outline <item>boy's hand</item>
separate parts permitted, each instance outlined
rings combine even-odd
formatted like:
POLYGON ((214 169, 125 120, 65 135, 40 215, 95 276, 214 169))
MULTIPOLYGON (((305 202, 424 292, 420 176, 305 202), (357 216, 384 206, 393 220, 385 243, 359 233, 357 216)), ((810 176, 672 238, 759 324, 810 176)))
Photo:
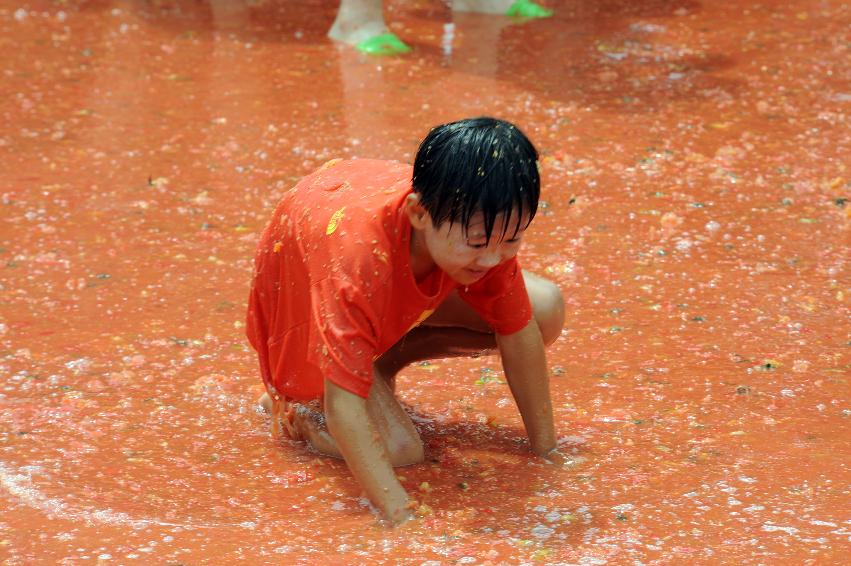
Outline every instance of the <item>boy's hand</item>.
POLYGON ((415 501, 411 500, 407 505, 396 510, 388 510, 387 515, 387 519, 393 526, 397 526, 408 521, 414 517, 411 509, 412 505, 416 505, 415 501))
POLYGON ((406 515, 398 519, 390 521, 394 527, 398 527, 403 524, 402 528, 408 528, 411 524, 416 523, 418 519, 422 519, 433 514, 433 510, 429 505, 420 502, 415 499, 411 498, 405 507, 406 515))
POLYGON ((552 450, 547 454, 544 457, 547 462, 554 464, 560 467, 564 467, 568 461, 567 457, 563 454, 557 448, 552 450))
POLYGON ((547 462, 563 468, 574 466, 584 460, 582 456, 576 457, 565 454, 558 449, 560 448, 554 448, 546 454, 542 456, 547 462))

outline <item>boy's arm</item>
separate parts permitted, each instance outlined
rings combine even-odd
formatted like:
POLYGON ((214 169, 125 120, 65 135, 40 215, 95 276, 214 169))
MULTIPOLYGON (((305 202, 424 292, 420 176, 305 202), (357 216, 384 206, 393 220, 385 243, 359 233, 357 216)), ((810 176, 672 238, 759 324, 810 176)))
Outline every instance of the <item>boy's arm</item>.
POLYGON ((533 452, 541 456, 548 456, 556 447, 556 439, 549 388, 548 370, 545 355, 544 345, 537 322, 532 318, 525 328, 510 335, 501 335, 497 334, 496 338, 506 378, 519 410, 527 432, 533 452))
POLYGON ((325 384, 324 410, 328 429, 338 446, 350 470, 365 491, 370 501, 394 524, 400 523, 410 516, 408 495, 396 476, 379 432, 367 410, 367 400, 343 389, 326 379, 325 384))

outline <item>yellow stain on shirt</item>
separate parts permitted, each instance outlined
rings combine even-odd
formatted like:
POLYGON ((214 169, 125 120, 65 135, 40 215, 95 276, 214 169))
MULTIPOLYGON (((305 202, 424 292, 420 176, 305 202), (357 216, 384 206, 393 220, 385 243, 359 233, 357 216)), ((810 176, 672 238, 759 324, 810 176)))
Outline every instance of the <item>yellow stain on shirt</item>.
POLYGON ((330 235, 334 233, 337 229, 344 215, 345 206, 335 212, 331 217, 326 230, 326 235, 330 235))
POLYGON ((388 263, 388 256, 387 252, 384 251, 377 248, 374 248, 372 252, 376 257, 378 259, 382 262, 386 264, 388 263))
POLYGON ((280 242, 276 242, 273 247, 273 251, 274 253, 278 253, 280 250, 282 246, 282 243, 280 242))
POLYGON ((319 169, 319 171, 322 171, 328 169, 332 167, 343 160, 342 158, 336 158, 328 161, 323 164, 319 169))
POLYGON ((434 313, 434 309, 430 309, 423 311, 416 321, 409 327, 408 331, 409 331, 421 324, 425 320, 434 313))

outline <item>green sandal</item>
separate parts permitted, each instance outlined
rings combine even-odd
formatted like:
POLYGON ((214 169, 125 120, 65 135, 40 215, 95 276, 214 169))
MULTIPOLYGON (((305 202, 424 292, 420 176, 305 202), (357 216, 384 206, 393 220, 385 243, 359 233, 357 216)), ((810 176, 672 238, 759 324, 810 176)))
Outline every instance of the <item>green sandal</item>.
POLYGON ((360 51, 372 55, 397 55, 410 52, 411 48, 404 43, 393 32, 389 32, 366 39, 355 46, 360 51))
POLYGON ((545 8, 538 4, 529 0, 516 0, 509 8, 505 16, 523 18, 544 18, 553 16, 553 11, 545 8))

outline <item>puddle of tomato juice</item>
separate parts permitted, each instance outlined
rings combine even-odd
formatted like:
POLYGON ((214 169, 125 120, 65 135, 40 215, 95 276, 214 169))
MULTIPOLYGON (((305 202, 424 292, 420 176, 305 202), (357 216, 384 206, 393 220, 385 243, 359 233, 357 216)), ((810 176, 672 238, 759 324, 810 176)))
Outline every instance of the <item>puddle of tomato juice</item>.
POLYGON ((453 15, 438 3, 390 3, 389 22, 416 49, 402 58, 369 59, 323 39, 337 6, 323 1, 298 10, 279 2, 230 5, 113 2, 62 4, 38 1, 0 6, 0 44, 3 48, 0 147, 0 374, 0 552, 5 564, 101 562, 422 563, 834 563, 849 552, 848 482, 849 214, 847 40, 848 7, 838 2, 804 1, 791 5, 636 2, 552 2, 554 18, 522 23, 484 15, 453 15), (549 352, 555 421, 574 466, 559 470, 531 456, 497 359, 437 360, 405 369, 397 382, 427 445, 427 462, 398 471, 404 484, 432 513, 392 531, 376 521, 342 463, 315 456, 299 443, 271 441, 266 417, 257 410, 259 375, 242 326, 254 245, 277 200, 300 177, 334 156, 384 157, 409 161, 428 125, 481 113, 505 117, 521 125, 541 150, 542 203, 521 255, 524 266, 559 283, 567 304, 566 330, 549 352))

